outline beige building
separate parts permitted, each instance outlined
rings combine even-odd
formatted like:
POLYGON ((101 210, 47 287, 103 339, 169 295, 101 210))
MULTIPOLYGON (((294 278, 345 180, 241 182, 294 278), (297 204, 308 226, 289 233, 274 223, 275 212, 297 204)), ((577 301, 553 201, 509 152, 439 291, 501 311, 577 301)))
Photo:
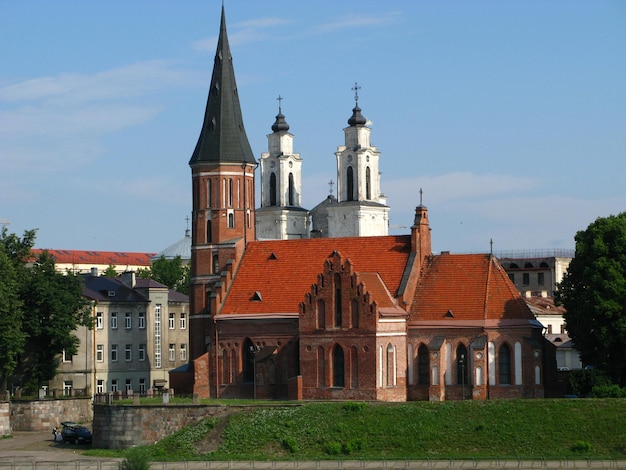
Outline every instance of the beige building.
POLYGON ((189 358, 188 308, 189 302, 187 296, 171 290, 156 281, 136 278, 131 271, 117 278, 98 276, 95 270, 88 275, 84 275, 83 295, 92 302, 94 322, 93 330, 83 327, 75 332, 81 342, 77 355, 69 357, 63 355, 57 376, 50 384, 50 388, 64 391, 66 395, 73 393, 96 393, 132 391, 136 393, 145 393, 152 389, 168 388, 168 371, 187 363, 189 358))
POLYGON ((517 288, 523 296, 528 297, 534 296, 553 297, 558 283, 561 281, 574 255, 574 250, 562 249, 552 250, 534 250, 502 252, 496 254, 502 265, 517 288))
MULTIPOLYGON (((141 268, 149 268, 151 265, 151 260, 157 255, 153 253, 129 252, 118 252, 91 250, 77 250, 45 249, 54 258, 57 271, 65 273, 67 271, 81 274, 90 273, 92 269, 96 269, 100 272, 104 272, 109 266, 113 266, 115 270, 118 274, 131 271, 136 271, 141 268)), ((32 249, 33 256, 38 256, 44 249, 32 249)))

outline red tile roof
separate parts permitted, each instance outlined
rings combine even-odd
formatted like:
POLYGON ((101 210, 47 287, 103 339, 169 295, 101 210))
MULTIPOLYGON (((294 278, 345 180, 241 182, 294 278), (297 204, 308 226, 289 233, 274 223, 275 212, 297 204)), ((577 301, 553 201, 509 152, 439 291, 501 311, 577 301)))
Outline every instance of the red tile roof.
POLYGON ((219 313, 223 315, 242 314, 298 314, 299 304, 310 290, 311 285, 317 282, 317 274, 324 271, 324 262, 337 250, 342 257, 350 260, 355 272, 377 273, 393 297, 399 289, 410 252, 410 236, 380 236, 372 237, 330 238, 264 241, 257 241, 249 243, 223 307, 219 313))
MULTIPOLYGON (((98 251, 66 250, 46 249, 54 258, 56 263, 82 264, 105 265, 109 265, 122 266, 127 265, 150 266, 150 258, 156 254, 154 253, 122 252, 98 251)), ((32 252, 35 256, 45 250, 43 249, 33 249, 32 252)))
POLYGON ((496 258, 486 254, 469 254, 463 255, 443 254, 427 258, 424 269, 416 290, 410 314, 410 321, 425 321, 440 325, 450 322, 468 321, 503 322, 525 320, 534 320, 532 313, 508 276, 496 258))

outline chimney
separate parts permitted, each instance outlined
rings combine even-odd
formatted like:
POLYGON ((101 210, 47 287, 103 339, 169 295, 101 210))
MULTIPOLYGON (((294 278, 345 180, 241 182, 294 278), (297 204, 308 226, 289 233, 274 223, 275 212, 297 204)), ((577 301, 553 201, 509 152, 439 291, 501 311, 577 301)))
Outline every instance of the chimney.
POLYGON ((94 277, 97 277, 98 275, 98 268, 96 267, 91 267, 90 271, 90 275, 94 277))
POLYGON ((122 274, 121 279, 123 284, 131 288, 135 288, 136 282, 135 272, 131 271, 127 271, 122 274))
POLYGON ((415 208, 415 214, 414 223, 411 227, 411 252, 416 253, 420 266, 424 259, 424 258, 432 254, 431 240, 431 236, 428 217, 428 209, 421 204, 415 208))

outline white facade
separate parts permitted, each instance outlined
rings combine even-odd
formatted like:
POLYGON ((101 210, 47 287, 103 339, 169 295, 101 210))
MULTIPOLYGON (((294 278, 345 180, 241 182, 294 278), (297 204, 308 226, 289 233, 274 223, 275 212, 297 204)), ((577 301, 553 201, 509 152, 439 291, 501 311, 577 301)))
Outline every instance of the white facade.
POLYGON ((308 211, 301 207, 302 193, 302 159, 299 154, 293 152, 293 135, 288 132, 289 127, 280 111, 272 128, 273 133, 268 135, 268 152, 262 153, 260 161, 261 189, 261 208, 256 210, 256 233, 258 239, 284 239, 307 238, 309 230, 308 211))

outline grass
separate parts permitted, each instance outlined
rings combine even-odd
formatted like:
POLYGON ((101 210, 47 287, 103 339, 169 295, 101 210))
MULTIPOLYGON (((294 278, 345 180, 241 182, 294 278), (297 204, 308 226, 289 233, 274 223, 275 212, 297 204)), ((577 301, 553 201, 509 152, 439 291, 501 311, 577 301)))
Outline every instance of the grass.
POLYGON ((152 446, 139 447, 119 452, 91 450, 92 454, 125 457, 130 452, 146 453, 152 461, 195 460, 234 460, 401 459, 506 459, 626 459, 626 399, 542 400, 508 400, 435 402, 415 402, 398 404, 338 402, 324 403, 304 403, 300 406, 260 407, 249 412, 232 415, 222 434, 223 441, 219 449, 209 454, 199 454, 193 443, 202 441, 215 424, 216 420, 206 420, 198 425, 190 426, 152 446))

